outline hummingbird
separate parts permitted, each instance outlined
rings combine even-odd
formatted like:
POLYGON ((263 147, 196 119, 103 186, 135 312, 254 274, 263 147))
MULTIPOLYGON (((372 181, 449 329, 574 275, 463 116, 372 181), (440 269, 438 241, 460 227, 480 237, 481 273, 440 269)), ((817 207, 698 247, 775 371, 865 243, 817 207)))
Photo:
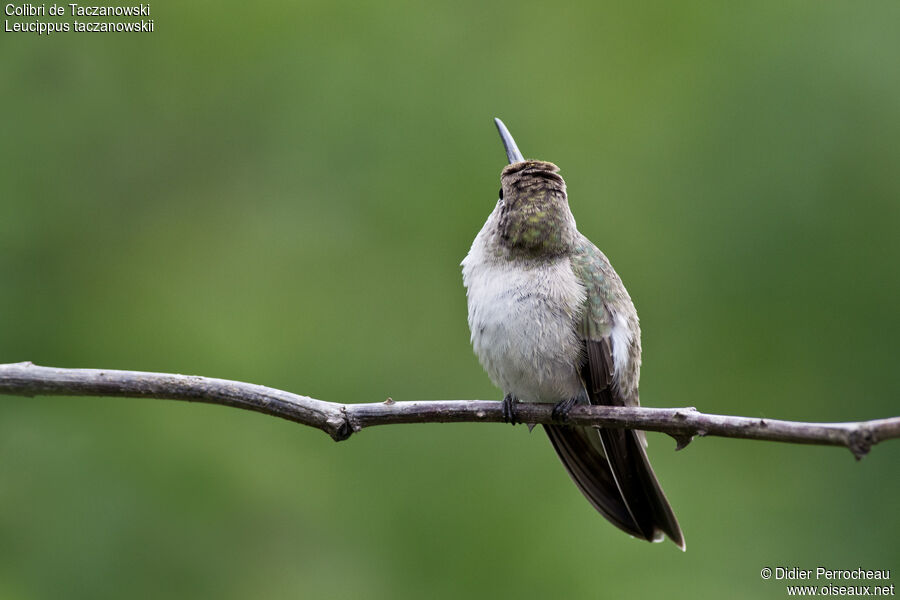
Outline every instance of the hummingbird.
MULTIPOLYGON (((573 405, 639 406, 638 384, 641 361, 641 334, 637 312, 623 283, 604 254, 578 230, 568 203, 566 185, 555 163, 524 158, 502 120, 494 119, 509 161, 502 171, 499 199, 461 264, 467 294, 468 320, 474 352, 494 384, 504 392, 503 413, 506 421, 516 425, 515 405, 518 401, 554 403, 554 420, 562 423, 573 405)), ((684 551, 685 543, 680 526, 647 458, 645 434, 639 431, 553 424, 543 426, 554 448, 573 481, 596 510, 618 528, 639 539, 661 542, 665 535, 684 551)))

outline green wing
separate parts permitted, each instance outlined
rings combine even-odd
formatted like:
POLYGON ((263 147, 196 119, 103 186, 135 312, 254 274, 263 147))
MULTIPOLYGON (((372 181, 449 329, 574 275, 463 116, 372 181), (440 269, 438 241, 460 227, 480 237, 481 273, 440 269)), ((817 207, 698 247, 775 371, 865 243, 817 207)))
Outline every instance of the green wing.
POLYGON ((587 239, 582 237, 578 242, 570 262, 573 271, 588 292, 579 333, 584 340, 601 340, 610 336, 613 323, 608 306, 616 302, 615 283, 622 285, 603 253, 587 239))
MULTIPOLYGON (((648 540, 658 540, 665 534, 684 550, 684 539, 676 518, 647 459, 642 433, 633 430, 556 426, 544 426, 552 443, 569 474, 590 503, 613 524, 634 536, 648 540)), ((614 310, 634 310, 626 291, 602 252, 584 237, 571 261, 573 270, 586 287, 587 296, 579 332, 583 340, 586 359, 580 371, 589 403, 596 405, 624 406, 637 403, 636 390, 628 397, 623 396, 614 382, 613 338, 614 310)))

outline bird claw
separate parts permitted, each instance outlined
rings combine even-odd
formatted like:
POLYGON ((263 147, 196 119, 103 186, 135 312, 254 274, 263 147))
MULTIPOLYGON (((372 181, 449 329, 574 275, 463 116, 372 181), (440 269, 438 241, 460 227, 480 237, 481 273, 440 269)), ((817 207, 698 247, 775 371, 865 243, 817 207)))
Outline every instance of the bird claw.
POLYGON ((551 414, 553 420, 559 422, 564 422, 568 420, 568 414, 570 410, 577 402, 577 396, 569 399, 558 402, 554 407, 551 414))
POLYGON ((516 406, 518 400, 509 394, 507 394, 503 399, 501 408, 503 421, 512 425, 518 424, 516 406))

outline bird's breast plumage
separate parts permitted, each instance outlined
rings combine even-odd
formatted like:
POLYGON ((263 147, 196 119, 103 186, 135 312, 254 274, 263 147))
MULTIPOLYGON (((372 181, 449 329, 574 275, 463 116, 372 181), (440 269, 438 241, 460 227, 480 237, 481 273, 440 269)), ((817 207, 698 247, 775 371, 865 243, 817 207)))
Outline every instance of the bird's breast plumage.
POLYGON ((505 392, 523 401, 540 402, 557 402, 577 396, 582 386, 578 370, 583 362, 583 345, 577 332, 586 298, 585 288, 573 271, 568 256, 524 262, 511 260, 494 254, 477 239, 463 263, 464 283, 467 289, 469 323, 474 351, 493 382, 505 392))

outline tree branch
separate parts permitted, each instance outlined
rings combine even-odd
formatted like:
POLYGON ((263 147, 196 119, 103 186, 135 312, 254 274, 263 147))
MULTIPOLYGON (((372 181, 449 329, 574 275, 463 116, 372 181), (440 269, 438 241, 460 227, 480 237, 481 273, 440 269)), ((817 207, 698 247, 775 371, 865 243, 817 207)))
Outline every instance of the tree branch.
MULTIPOLYGON (((367 427, 400 423, 503 422, 501 403, 493 401, 427 401, 344 404, 329 402, 249 383, 195 376, 132 371, 43 367, 25 363, 0 364, 0 394, 27 396, 44 395, 132 397, 179 400, 225 405, 259 412, 321 429, 338 442, 367 427)), ((900 438, 900 417, 845 423, 809 423, 700 413, 693 408, 666 409, 637 407, 574 406, 564 424, 598 426, 663 432, 675 438, 680 450, 696 436, 714 436, 847 447, 858 460, 880 441, 900 438)), ((517 420, 526 423, 554 423, 551 404, 521 403, 517 405, 517 420)))

